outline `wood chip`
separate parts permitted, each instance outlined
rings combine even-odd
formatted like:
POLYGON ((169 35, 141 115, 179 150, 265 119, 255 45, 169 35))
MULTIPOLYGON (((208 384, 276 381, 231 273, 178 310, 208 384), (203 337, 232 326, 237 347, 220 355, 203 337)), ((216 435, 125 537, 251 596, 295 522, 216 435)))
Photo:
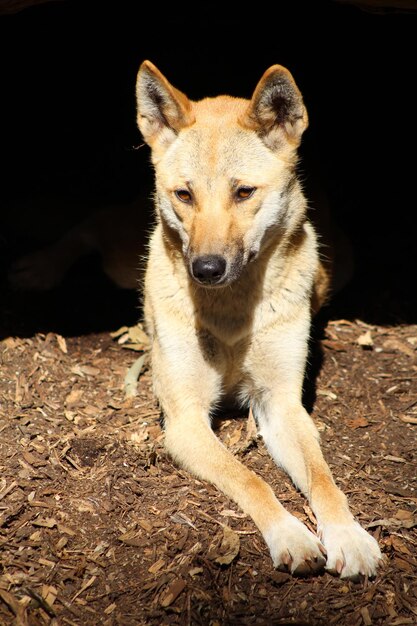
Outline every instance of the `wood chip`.
POLYGON ((58 334, 57 333, 56 337, 59 348, 64 354, 67 354, 68 352, 67 345, 66 341, 64 337, 58 334))
POLYGON ((363 417, 358 417, 352 419, 346 420, 346 423, 350 428, 355 429, 360 428, 364 428, 369 426, 369 422, 367 418, 363 417))
POLYGON ((337 395, 333 392, 329 390, 325 389, 318 389, 316 393, 318 394, 316 395, 328 397, 330 399, 335 400, 337 399, 337 395))
POLYGON ((401 421, 411 424, 417 424, 417 417, 410 416, 404 415, 400 415, 399 417, 401 421))
POLYGON ((148 571, 153 574, 157 573, 161 568, 165 566, 166 562, 164 559, 160 559, 157 561, 152 565, 148 568, 148 571))
POLYGON ((90 587, 93 585, 97 577, 96 576, 92 576, 81 588, 72 598, 71 601, 72 602, 88 589, 90 587))
POLYGON ((104 613, 107 615, 109 615, 115 610, 117 605, 114 602, 104 609, 104 613))
POLYGON ((83 395, 83 390, 74 388, 68 395, 65 399, 64 403, 68 406, 72 406, 78 403, 82 397, 83 395))
POLYGON ((324 339, 320 341, 322 345, 327 348, 338 352, 342 352, 346 351, 346 345, 339 341, 335 340, 328 339, 324 339))
POLYGON ((35 520, 34 519, 32 523, 34 526, 38 526, 48 528, 52 528, 56 526, 57 525, 57 521, 53 518, 39 518, 35 520))
POLYGON ((186 586, 186 582, 181 578, 176 578, 162 593, 159 601, 161 606, 165 608, 169 606, 174 602, 184 589, 186 586))
POLYGON ((372 624, 372 619, 371 619, 369 611, 367 607, 362 607, 360 610, 360 611, 363 621, 364 626, 371 626, 372 624))
POLYGON ((12 481, 9 485, 10 486, 5 487, 0 493, 0 500, 1 500, 9 494, 18 484, 16 481, 12 481))
POLYGON ((124 382, 124 392, 126 398, 131 398, 137 396, 137 385, 140 374, 144 366, 147 354, 142 354, 131 366, 128 371, 125 377, 124 382))
POLYGON ((407 343, 395 338, 390 338, 384 341, 382 345, 385 350, 390 351, 399 351, 413 359, 416 357, 416 351, 407 343))

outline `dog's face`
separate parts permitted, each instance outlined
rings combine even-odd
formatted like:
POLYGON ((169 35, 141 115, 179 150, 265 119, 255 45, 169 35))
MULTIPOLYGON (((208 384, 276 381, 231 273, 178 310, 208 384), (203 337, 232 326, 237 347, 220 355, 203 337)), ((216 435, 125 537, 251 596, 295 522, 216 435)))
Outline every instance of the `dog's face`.
POLYGON ((288 71, 279 66, 272 66, 262 77, 250 101, 224 96, 193 102, 172 86, 150 62, 145 61, 139 71, 137 85, 138 123, 145 140, 151 146, 156 178, 156 205, 163 224, 177 234, 190 276, 197 283, 211 288, 228 285, 239 277, 246 264, 256 259, 269 240, 292 219, 288 209, 288 200, 295 183, 296 152, 303 132, 307 124, 307 116, 301 95, 288 71))

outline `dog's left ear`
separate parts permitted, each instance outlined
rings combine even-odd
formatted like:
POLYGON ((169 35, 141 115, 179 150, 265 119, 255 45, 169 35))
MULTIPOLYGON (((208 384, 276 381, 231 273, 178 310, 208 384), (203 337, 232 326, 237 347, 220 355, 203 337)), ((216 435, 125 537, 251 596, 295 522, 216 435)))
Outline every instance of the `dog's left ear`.
POLYGON ((274 150, 280 147, 284 139, 296 148, 300 143, 302 134, 308 125, 308 118, 306 109, 304 105, 302 96, 291 74, 287 69, 279 65, 273 65, 264 73, 257 86, 250 101, 247 111, 241 121, 244 125, 256 131, 261 137, 267 146, 274 150))

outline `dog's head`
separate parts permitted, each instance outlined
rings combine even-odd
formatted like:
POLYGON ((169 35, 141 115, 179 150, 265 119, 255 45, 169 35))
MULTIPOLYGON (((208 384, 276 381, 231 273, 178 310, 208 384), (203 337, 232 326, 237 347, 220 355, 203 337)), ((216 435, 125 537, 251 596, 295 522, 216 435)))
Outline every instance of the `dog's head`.
POLYGON ((143 61, 137 79, 138 126, 151 149, 156 178, 156 203, 160 218, 168 229, 176 233, 189 274, 196 283, 206 286, 225 286, 238 278, 246 264, 254 260, 272 240, 290 229, 306 208, 295 175, 297 151, 303 132, 307 126, 307 115, 301 95, 289 71, 276 64, 264 73, 250 100, 221 96, 193 102, 171 84, 150 61, 143 61))

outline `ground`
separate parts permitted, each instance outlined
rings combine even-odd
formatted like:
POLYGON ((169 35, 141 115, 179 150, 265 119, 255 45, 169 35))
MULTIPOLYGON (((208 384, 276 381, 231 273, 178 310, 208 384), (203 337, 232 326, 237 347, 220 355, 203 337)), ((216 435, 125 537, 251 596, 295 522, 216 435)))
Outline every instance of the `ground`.
MULTIPOLYGON (((177 468, 164 451, 159 411, 152 394, 150 366, 146 359, 133 397, 125 397, 125 375, 137 358, 146 352, 146 340, 132 329, 138 310, 136 295, 113 290, 104 280, 92 291, 87 272, 48 295, 16 294, 5 288, 1 309, 2 323, 0 397, 0 539, 2 551, 0 579, 0 624, 22 626, 92 625, 152 626, 170 624, 193 625, 295 625, 398 626, 417 623, 417 503, 415 450, 417 414, 416 377, 417 325, 409 322, 377 323, 353 315, 351 299, 342 318, 339 306, 328 306, 314 324, 310 361, 306 379, 305 403, 320 431, 323 449, 338 485, 343 489, 359 522, 378 539, 386 561, 375 580, 343 581, 327 573, 304 579, 274 571, 268 550, 252 521, 212 486, 177 468), (84 303, 93 318, 109 302, 100 327, 77 329, 77 315, 89 316, 74 300, 74 290, 84 290, 84 303), (70 308, 72 325, 61 320, 57 311, 70 308)), ((214 425, 219 436, 243 462, 266 479, 287 508, 314 530, 314 514, 285 474, 273 464, 247 416, 228 415, 214 425)))

